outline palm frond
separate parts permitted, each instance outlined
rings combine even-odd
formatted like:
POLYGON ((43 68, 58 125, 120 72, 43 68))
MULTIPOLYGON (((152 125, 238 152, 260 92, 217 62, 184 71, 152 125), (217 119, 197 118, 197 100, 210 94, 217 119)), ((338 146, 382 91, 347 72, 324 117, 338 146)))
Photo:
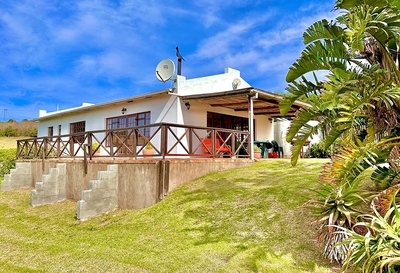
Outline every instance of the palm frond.
POLYGON ((323 20, 315 22, 314 24, 307 28, 303 35, 304 43, 304 44, 308 44, 317 40, 322 39, 330 39, 337 40, 343 37, 344 33, 343 28, 340 27, 334 24, 330 23, 325 19, 323 19, 323 20))
POLYGON ((302 81, 298 82, 294 82, 290 83, 288 87, 285 89, 290 93, 284 95, 284 99, 280 101, 280 111, 283 116, 285 116, 288 112, 295 101, 309 96, 313 94, 319 94, 319 93, 322 88, 322 84, 318 82, 319 83, 314 83, 310 81, 309 82, 306 78, 302 77, 302 81))
POLYGON ((365 3, 367 5, 372 5, 378 7, 382 7, 382 8, 388 5, 388 1, 386 0, 361 0, 363 1, 357 0, 336 0, 335 7, 335 9, 340 9, 351 10, 357 7, 361 4, 365 3))
POLYGON ((304 49, 299 58, 296 62, 292 64, 286 76, 286 81, 289 82, 295 81, 295 80, 309 72, 320 70, 331 70, 338 67, 346 71, 346 62, 350 58, 347 50, 343 43, 344 42, 329 40, 318 40, 313 43, 309 45, 304 49))

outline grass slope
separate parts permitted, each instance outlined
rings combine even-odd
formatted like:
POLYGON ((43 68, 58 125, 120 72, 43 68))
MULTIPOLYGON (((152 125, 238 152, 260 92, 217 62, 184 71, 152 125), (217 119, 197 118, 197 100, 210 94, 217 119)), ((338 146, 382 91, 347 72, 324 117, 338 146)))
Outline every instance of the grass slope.
POLYGON ((174 191, 163 201, 152 207, 141 210, 118 210, 84 222, 75 220, 77 202, 68 201, 34 208, 29 206, 29 190, 0 193, 0 272, 269 272, 337 272, 321 256, 315 241, 316 232, 310 225, 311 217, 307 210, 299 208, 308 198, 309 192, 306 188, 315 187, 322 164, 325 160, 300 160, 296 167, 290 167, 289 160, 273 160, 261 161, 250 167, 207 175, 191 182, 174 191))
POLYGON ((0 137, 0 149, 4 149, 17 148, 17 140, 20 140, 28 137, 0 137))

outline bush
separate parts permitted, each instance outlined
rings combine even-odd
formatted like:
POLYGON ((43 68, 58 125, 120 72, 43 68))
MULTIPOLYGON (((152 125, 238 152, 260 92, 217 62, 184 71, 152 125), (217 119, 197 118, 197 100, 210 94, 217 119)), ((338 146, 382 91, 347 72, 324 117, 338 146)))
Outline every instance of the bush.
POLYGON ((324 143, 322 142, 317 142, 319 143, 314 143, 311 145, 309 153, 311 158, 328 158, 330 154, 325 151, 324 143))
POLYGON ((37 123, 33 121, 25 121, 19 122, 9 121, 7 122, 0 122, 0 136, 13 137, 18 137, 22 136, 31 137, 36 137, 37 135, 37 123))
POLYGON ((4 175, 9 173, 10 171, 10 169, 15 168, 16 156, 16 149, 1 149, 0 152, 0 177, 4 177, 4 175))
POLYGON ((396 204, 382 217, 373 207, 375 215, 361 215, 367 221, 359 223, 354 227, 360 226, 369 231, 364 235, 358 234, 352 230, 346 230, 345 233, 351 237, 344 243, 346 243, 351 246, 345 263, 343 267, 346 271, 350 265, 356 268, 361 268, 363 272, 367 273, 386 272, 390 273, 399 272, 400 268, 400 255, 398 250, 399 240, 398 236, 400 231, 400 213, 396 204))

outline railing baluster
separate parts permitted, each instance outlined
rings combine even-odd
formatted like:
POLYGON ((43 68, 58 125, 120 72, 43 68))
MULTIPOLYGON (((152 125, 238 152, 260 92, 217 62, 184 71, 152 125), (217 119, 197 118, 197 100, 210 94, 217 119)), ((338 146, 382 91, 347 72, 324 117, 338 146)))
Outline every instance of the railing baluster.
POLYGON ((88 147, 86 152, 89 158, 92 158, 94 152, 92 146, 95 140, 99 143, 106 154, 111 157, 143 157, 137 153, 142 151, 147 143, 151 143, 157 152, 156 156, 162 158, 180 156, 194 157, 198 156, 202 157, 207 156, 202 149, 201 139, 207 138, 211 138, 211 144, 209 157, 217 157, 221 148, 217 148, 217 141, 222 146, 231 146, 230 150, 231 156, 236 155, 241 158, 248 158, 250 154, 248 151, 250 145, 246 145, 249 138, 249 132, 219 128, 215 128, 195 126, 189 126, 167 123, 156 123, 158 124, 145 125, 119 129, 112 129, 93 131, 89 131, 82 134, 59 135, 52 144, 47 137, 42 137, 17 141, 17 158, 40 158, 45 159, 49 158, 49 154, 58 157, 83 158, 84 154, 84 150, 83 143, 76 144, 74 140, 83 138, 88 147), (147 136, 146 131, 152 132, 147 136), (77 151, 74 149, 79 145, 77 151), (98 135, 103 135, 97 139, 98 135), (185 133, 181 134, 182 129, 185 133), (143 140, 139 143, 138 139, 143 140))

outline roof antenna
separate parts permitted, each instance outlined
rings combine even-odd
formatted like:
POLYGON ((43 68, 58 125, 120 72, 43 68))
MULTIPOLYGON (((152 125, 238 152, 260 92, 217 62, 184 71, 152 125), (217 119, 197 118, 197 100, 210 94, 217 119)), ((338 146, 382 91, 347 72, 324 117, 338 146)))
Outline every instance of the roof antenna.
POLYGON ((178 66, 177 75, 181 75, 181 68, 182 60, 184 60, 184 59, 180 53, 179 50, 178 45, 176 48, 176 55, 178 58, 178 66))

